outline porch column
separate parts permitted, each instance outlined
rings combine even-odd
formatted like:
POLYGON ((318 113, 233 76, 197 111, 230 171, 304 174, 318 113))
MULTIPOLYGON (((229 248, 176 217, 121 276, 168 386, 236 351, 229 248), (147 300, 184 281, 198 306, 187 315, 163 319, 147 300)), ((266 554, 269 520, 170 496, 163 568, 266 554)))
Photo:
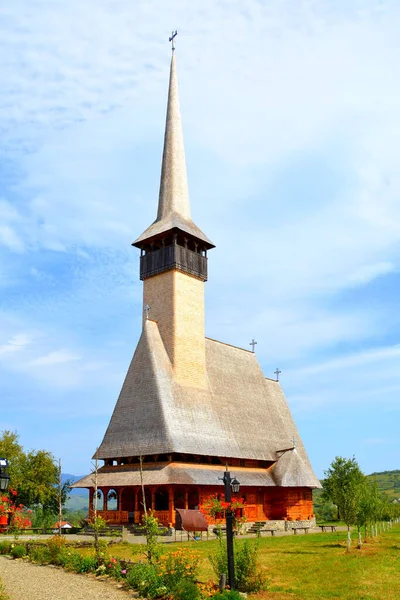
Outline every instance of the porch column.
POLYGON ((140 523, 140 516, 139 499, 141 491, 141 489, 139 488, 135 488, 134 507, 134 521, 136 524, 140 523))
POLYGON ((169 520, 171 525, 175 525, 175 518, 174 497, 174 490, 172 486, 169 486, 168 490, 169 496, 169 520))
POLYGON ((151 490, 151 508, 154 512, 155 508, 155 490, 153 487, 151 490))
POLYGON ((184 495, 185 509, 188 509, 188 495, 189 493, 187 489, 185 489, 184 495))
POLYGON ((101 490, 103 494, 103 510, 106 511, 108 510, 107 502, 108 490, 109 492, 108 488, 105 490, 101 490))
POLYGON ((93 510, 94 498, 94 490, 95 489, 91 488, 89 490, 89 517, 90 517, 93 510))

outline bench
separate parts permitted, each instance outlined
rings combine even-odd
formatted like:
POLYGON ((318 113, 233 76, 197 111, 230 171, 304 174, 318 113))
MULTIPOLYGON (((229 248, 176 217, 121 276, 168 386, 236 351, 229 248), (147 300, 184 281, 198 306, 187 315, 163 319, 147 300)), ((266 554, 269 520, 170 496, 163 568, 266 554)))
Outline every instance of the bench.
POLYGON ((295 535, 297 535, 297 532, 301 530, 303 530, 305 534, 307 534, 310 528, 310 526, 305 526, 301 527, 293 527, 294 536, 295 535))
POLYGON ((322 532, 328 531, 330 528, 330 531, 335 532, 336 532, 336 525, 319 525, 320 529, 321 527, 322 532))
POLYGON ((271 533, 271 536, 275 536, 275 532, 279 530, 278 529, 268 528, 260 528, 257 533, 258 535, 259 533, 260 537, 262 532, 271 533))

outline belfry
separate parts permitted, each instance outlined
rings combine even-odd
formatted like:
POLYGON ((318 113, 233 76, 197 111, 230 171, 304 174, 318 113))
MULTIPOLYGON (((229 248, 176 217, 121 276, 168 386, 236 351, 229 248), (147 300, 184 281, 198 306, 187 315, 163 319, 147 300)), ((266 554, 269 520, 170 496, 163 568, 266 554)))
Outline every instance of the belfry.
MULTIPOLYGON (((227 465, 241 483, 240 496, 244 497, 247 522, 274 521, 283 528, 295 520, 313 521, 312 489, 321 486, 312 468, 278 381, 265 378, 258 363, 255 353, 205 337, 204 285, 207 280, 208 252, 215 246, 191 218, 175 58, 173 53, 171 61, 167 112, 157 218, 132 244, 140 250, 140 278, 143 282, 143 326, 140 338, 107 429, 97 452, 97 458, 104 461, 97 475, 100 514, 110 523, 140 523, 144 510, 142 482, 144 486, 147 509, 151 507, 162 524, 175 525, 175 508, 195 509, 210 495, 223 493, 220 480, 227 465)), ((94 489, 93 475, 87 475, 72 487, 89 488, 92 508, 94 489)))

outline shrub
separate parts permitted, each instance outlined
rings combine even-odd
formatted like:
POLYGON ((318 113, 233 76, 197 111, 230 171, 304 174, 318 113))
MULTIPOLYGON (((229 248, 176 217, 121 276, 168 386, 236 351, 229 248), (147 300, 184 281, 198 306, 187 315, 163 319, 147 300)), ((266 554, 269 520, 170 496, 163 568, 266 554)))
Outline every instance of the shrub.
POLYGON ((2 555, 6 554, 10 554, 11 548, 12 545, 10 541, 6 540, 0 542, 0 554, 2 555))
POLYGON ((122 568, 119 560, 113 557, 110 557, 104 564, 106 568, 107 574, 108 574, 115 579, 119 580, 122 576, 122 568))
POLYGON ((200 591, 197 585, 192 581, 188 579, 183 579, 178 583, 173 592, 173 596, 174 600, 200 600, 201 596, 200 591))
POLYGON ((162 575, 165 586, 171 591, 173 591, 180 585, 182 581, 195 581, 197 574, 200 555, 196 552, 181 549, 174 552, 170 552, 161 557, 159 564, 160 575, 162 575))
POLYGON ((168 590, 164 584, 162 579, 155 565, 147 563, 144 564, 140 563, 136 563, 131 566, 127 572, 126 579, 128 586, 138 591, 142 597, 155 598, 167 595, 168 590))
MULTIPOLYGON (((264 572, 259 569, 257 564, 258 550, 258 541, 251 542, 249 539, 239 544, 235 539, 234 544, 234 556, 236 585, 237 589, 244 592, 254 592, 266 589, 268 583, 264 572)), ((208 557, 218 578, 223 572, 228 576, 227 553, 226 540, 219 539, 219 546, 215 555, 208 557)))
POLYGON ((149 563, 153 563, 157 562, 160 557, 162 553, 162 549, 160 544, 158 542, 159 524, 158 520, 155 516, 153 511, 151 510, 143 515, 142 523, 145 528, 146 542, 146 549, 145 554, 149 563))
POLYGON ((64 568, 69 571, 80 572, 81 564, 81 556, 76 550, 67 548, 61 550, 59 557, 59 564, 64 568))
POLYGON ((21 558, 24 556, 26 556, 27 552, 25 546, 21 545, 17 545, 12 548, 10 553, 11 555, 14 559, 21 558))
POLYGON ((52 564, 57 565, 61 564, 60 561, 60 556, 62 551, 65 547, 66 543, 64 536, 55 535, 47 541, 47 546, 50 558, 49 561, 52 564))
POLYGON ((97 558, 94 556, 82 556, 84 557, 80 557, 80 563, 76 565, 78 566, 77 572, 80 573, 86 573, 91 572, 96 570, 98 565, 97 558))
POLYGON ((32 562, 40 564, 50 564, 50 553, 47 545, 35 545, 30 547, 29 552, 29 557, 32 562))
POLYGON ((225 590, 222 592, 217 593, 212 596, 212 600, 243 600, 242 596, 239 591, 233 590, 225 590))

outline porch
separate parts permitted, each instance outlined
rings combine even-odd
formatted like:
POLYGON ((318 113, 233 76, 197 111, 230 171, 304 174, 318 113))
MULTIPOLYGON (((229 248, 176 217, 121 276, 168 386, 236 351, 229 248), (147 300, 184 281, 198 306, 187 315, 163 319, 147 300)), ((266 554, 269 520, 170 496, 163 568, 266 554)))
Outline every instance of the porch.
MULTIPOLYGON (((175 509, 197 509, 211 495, 221 495, 221 486, 192 486, 171 485, 167 486, 146 486, 144 492, 144 500, 141 486, 109 487, 102 487, 98 488, 97 509, 98 515, 103 517, 109 524, 140 524, 146 509, 151 509, 158 520, 164 526, 175 526, 175 509)), ((240 496, 244 498, 245 504, 244 513, 248 522, 281 520, 295 521, 311 519, 313 515, 312 491, 308 488, 261 488, 257 489, 243 487, 240 492, 240 496)), ((94 492, 93 487, 90 491, 90 517, 93 513, 94 499, 94 492)))

